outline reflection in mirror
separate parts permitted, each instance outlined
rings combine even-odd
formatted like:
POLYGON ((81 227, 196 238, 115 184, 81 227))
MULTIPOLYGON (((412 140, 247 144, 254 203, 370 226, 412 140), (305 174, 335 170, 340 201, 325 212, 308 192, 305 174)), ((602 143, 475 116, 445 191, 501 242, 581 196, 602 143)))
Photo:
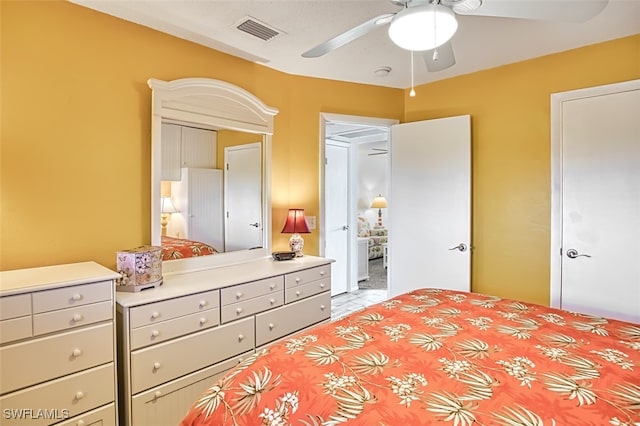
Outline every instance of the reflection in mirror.
POLYGON ((165 122, 162 125, 162 138, 161 240, 163 260, 173 260, 263 247, 262 192, 262 135, 228 130, 212 130, 165 122))
POLYGON ((153 91, 152 109, 151 226, 152 245, 163 246, 165 259, 177 259, 163 263, 163 273, 168 273, 207 268, 268 256, 270 252, 271 227, 270 208, 270 148, 274 117, 278 110, 267 106, 249 92, 228 83, 205 78, 188 78, 168 82, 152 79, 147 82, 153 91))

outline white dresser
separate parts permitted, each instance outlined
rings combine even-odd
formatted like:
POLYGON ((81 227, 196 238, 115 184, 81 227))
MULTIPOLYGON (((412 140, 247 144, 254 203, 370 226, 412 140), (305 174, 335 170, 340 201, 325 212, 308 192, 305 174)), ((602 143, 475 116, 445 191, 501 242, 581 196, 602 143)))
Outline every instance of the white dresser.
POLYGON ((137 293, 116 293, 117 311, 119 375, 120 424, 136 426, 140 425, 171 426, 178 424, 190 406, 216 379, 260 347, 295 332, 330 319, 331 313, 331 260, 309 255, 289 261, 275 261, 269 258, 223 267, 165 276, 163 286, 137 293))
POLYGON ((114 281, 118 274, 93 262, 78 263, 0 272, 0 412, 2 425, 45 425, 56 424, 68 426, 117 425, 114 305, 114 281))

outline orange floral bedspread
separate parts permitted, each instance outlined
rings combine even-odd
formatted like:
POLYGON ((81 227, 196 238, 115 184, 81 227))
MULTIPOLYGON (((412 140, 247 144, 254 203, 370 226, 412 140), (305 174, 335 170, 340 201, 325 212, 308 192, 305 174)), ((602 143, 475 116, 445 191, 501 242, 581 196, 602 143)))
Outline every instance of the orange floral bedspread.
POLYGON ((170 260, 209 255, 219 253, 214 247, 204 243, 196 241, 166 236, 161 236, 162 254, 162 260, 170 260))
POLYGON ((422 289, 392 299, 331 323, 321 325, 273 345, 249 358, 216 383, 196 402, 183 420, 181 425, 334 425, 346 423, 352 425, 444 425, 459 426, 482 425, 564 425, 573 426, 638 425, 640 421, 640 325, 567 312, 537 305, 478 294, 430 289, 422 289))

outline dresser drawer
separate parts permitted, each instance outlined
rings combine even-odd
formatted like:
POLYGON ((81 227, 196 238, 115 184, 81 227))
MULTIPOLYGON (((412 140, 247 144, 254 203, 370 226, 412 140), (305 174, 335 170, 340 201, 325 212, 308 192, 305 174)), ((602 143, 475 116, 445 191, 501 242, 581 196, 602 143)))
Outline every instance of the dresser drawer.
POLYGON ((149 304, 132 308, 130 311, 130 328, 136 328, 183 316, 214 308, 219 307, 219 290, 210 291, 149 304))
POLYGON ((284 286, 282 276, 270 278, 225 288, 221 289, 221 304, 223 306, 239 302, 253 298, 282 291, 284 286))
POLYGON ((331 264, 321 266, 299 271, 291 273, 285 275, 285 288, 289 288, 305 284, 319 279, 330 278, 331 274, 331 264))
MULTIPOLYGON (((114 353, 113 322, 89 327, 6 346, 0 348, 0 393, 12 391, 78 371, 113 361, 114 353)), ((113 383, 113 377, 110 382, 105 383, 113 383)))
POLYGON ((24 316, 24 317, 9 319, 0 321, 0 344, 2 344, 21 339, 31 337, 32 335, 32 316, 24 316))
POLYGON ((215 384, 216 380, 245 359, 254 352, 251 351, 211 366, 138 394, 132 398, 132 425, 178 425, 192 404, 203 395, 206 390, 215 384))
POLYGON ((331 287, 330 277, 310 282, 300 285, 286 289, 285 294, 285 303, 290 303, 321 293, 330 289, 331 287))
POLYGON ((330 291, 328 291, 308 298, 261 314, 256 315, 256 346, 262 345, 314 324, 330 318, 331 314, 331 296, 330 291))
POLYGON ((221 312, 222 323, 225 323, 239 319, 247 316, 283 305, 284 296, 282 292, 275 293, 258 297, 230 305, 223 306, 221 312))
POLYGON ((56 310, 76 306, 111 300, 114 286, 113 281, 103 281, 94 283, 67 287, 33 293, 33 313, 38 313, 56 310))
POLYGON ((19 295, 0 297, 0 320, 4 320, 29 315, 31 314, 31 298, 30 294, 21 294, 19 295))
POLYGON ((137 328, 131 331, 130 340, 132 350, 138 349, 153 344, 162 342, 177 337, 195 332, 218 325, 220 322, 220 310, 216 308, 178 318, 161 322, 147 326, 137 328))
POLYGON ((112 385, 114 378, 114 367, 112 363, 20 391, 0 397, 0 405, 4 414, 6 410, 22 410, 27 417, 19 418, 12 416, 8 420, 4 415, 2 425, 50 425, 60 421, 60 416, 74 416, 114 401, 115 393, 112 385), (50 416, 37 417, 36 414, 39 409, 49 410, 50 416), (29 415, 25 410, 33 409, 33 415, 29 415))
POLYGON ((108 301, 48 312, 34 315, 33 322, 34 335, 40 335, 56 331, 60 331, 107 320, 113 319, 113 309, 112 300, 108 301))
POLYGON ((111 402, 110 404, 82 414, 78 416, 58 424, 55 426, 116 426, 116 421, 115 404, 111 402))
POLYGON ((164 383, 199 369, 216 363, 254 348, 255 338, 254 318, 250 317, 236 322, 179 338, 132 352, 131 357, 131 366, 132 376, 131 381, 132 393, 136 393, 164 383))

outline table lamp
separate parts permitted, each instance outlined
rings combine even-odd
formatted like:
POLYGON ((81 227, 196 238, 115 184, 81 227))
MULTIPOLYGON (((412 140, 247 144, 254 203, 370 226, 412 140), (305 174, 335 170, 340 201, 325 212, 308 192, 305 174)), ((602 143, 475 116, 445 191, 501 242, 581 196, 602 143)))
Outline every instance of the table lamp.
POLYGON ((371 205, 371 208, 378 208, 378 220, 377 225, 378 227, 382 227, 382 214, 381 209, 383 208, 387 208, 388 204, 386 198, 380 194, 379 195, 375 197, 371 205))
POLYGON ((297 258, 303 256, 302 250, 304 245, 304 240, 300 234, 301 233, 310 233, 305 216, 304 209, 299 209, 289 209, 286 221, 282 230, 281 233, 288 233, 292 234, 289 240, 291 251, 295 252, 297 258))

